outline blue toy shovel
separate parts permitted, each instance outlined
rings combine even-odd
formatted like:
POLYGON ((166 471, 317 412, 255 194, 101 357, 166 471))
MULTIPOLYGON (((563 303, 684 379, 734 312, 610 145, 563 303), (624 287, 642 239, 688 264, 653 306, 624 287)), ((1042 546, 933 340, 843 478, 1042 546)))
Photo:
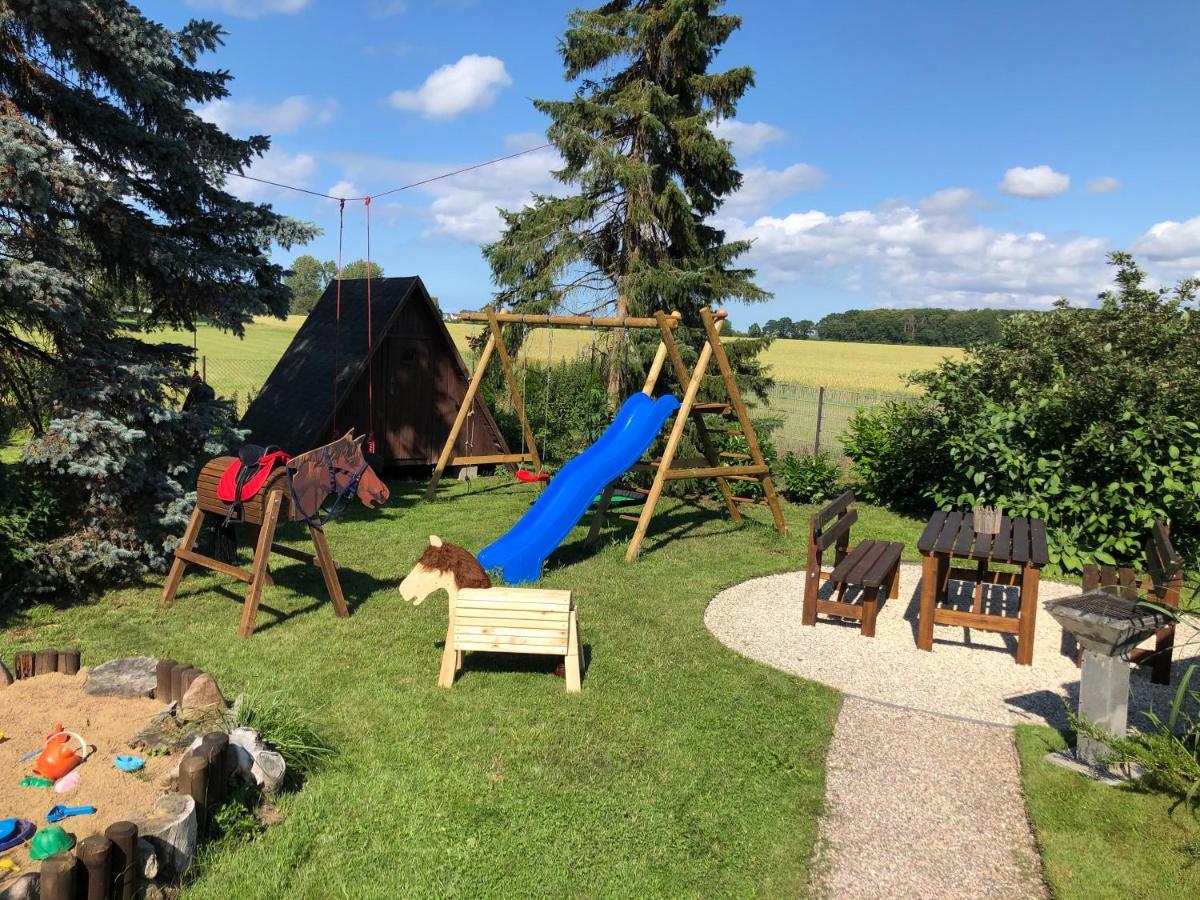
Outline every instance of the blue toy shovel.
POLYGON ((46 817, 49 823, 55 823, 71 816, 93 814, 97 811, 95 806, 88 805, 73 807, 58 804, 51 808, 46 817))

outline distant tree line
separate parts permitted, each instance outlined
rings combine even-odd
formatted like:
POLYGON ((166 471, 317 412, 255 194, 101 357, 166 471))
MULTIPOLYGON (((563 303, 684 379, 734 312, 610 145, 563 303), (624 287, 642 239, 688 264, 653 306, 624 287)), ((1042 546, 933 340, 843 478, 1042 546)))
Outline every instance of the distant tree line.
POLYGON ((805 319, 793 322, 789 317, 769 320, 763 325, 752 324, 747 331, 749 337, 758 337, 792 339, 806 339, 811 337, 817 327, 813 321, 805 319))
MULTIPOLYGON (((326 288, 337 277, 337 264, 333 260, 321 261, 310 255, 305 254, 294 260, 284 280, 291 291, 292 297, 289 313, 295 315, 307 315, 314 307, 326 288)), ((367 277, 368 263, 361 259, 346 264, 342 271, 342 279, 347 280, 367 277)), ((381 266, 373 262, 369 266, 372 279, 383 277, 384 272, 381 266)))
POLYGON ((888 309, 854 310, 830 314, 822 318, 817 325, 818 336, 823 340, 961 347, 983 343, 993 343, 1000 339, 1002 322, 1015 313, 1009 310, 983 309, 960 310, 929 308, 925 309, 888 309))

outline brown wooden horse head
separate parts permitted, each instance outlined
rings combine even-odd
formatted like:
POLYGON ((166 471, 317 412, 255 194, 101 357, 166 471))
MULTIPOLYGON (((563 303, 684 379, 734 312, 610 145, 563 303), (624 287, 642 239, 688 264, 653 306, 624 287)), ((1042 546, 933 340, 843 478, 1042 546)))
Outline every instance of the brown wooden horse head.
POLYGON ((471 553, 463 547, 443 542, 437 535, 431 535, 427 546, 421 557, 398 587, 402 597, 415 605, 419 605, 433 593, 440 589, 446 590, 452 604, 457 597, 460 588, 488 588, 492 586, 489 576, 471 553))
POLYGON ((355 438, 352 429, 332 443, 293 457, 287 465, 291 473, 293 489, 304 513, 312 515, 319 510, 329 495, 346 489, 357 475, 356 496, 368 510, 389 500, 389 489, 367 464, 362 452, 365 435, 355 438))

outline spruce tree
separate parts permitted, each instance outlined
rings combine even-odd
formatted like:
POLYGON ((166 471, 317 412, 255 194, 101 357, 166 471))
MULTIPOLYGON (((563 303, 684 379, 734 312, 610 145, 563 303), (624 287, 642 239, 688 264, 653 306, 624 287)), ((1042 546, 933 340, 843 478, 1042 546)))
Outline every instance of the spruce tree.
MULTIPOLYGON (((720 14, 721 0, 613 0, 594 9, 573 11, 559 47, 567 81, 578 82, 574 96, 567 100, 536 100, 534 106, 553 120, 547 132, 565 164, 554 176, 570 190, 565 196, 539 196, 521 211, 503 211, 505 233, 484 251, 499 290, 497 301, 531 312, 566 306, 576 312, 636 315, 679 309, 694 330, 700 308, 729 300, 760 301, 770 296, 753 283, 753 271, 735 264, 749 242, 728 240, 708 220, 742 183, 730 145, 712 132, 715 121, 735 116, 738 101, 753 84, 753 71, 747 67, 709 71, 720 49, 741 23, 738 16, 720 14)), ((618 347, 610 363, 609 388, 621 389, 623 348, 618 347)), ((756 347, 746 346, 737 355, 750 365, 756 347)))
POLYGON ((269 147, 267 137, 236 139, 196 116, 195 106, 227 95, 228 72, 198 67, 198 57, 217 48, 223 32, 213 22, 193 21, 174 32, 150 21, 122 0, 8 0, 0 8, 0 376, 34 436, 24 452, 27 490, 53 499, 53 530, 28 551, 40 586, 90 585, 162 564, 189 511, 195 466, 236 440, 230 406, 194 385, 191 348, 137 341, 129 326, 191 328, 203 320, 238 333, 254 314, 286 315, 290 298, 281 268, 268 259, 267 248, 309 239, 314 229, 279 216, 268 206, 238 200, 224 188, 227 174, 242 171, 269 147), (135 324, 118 318, 133 312, 135 324))

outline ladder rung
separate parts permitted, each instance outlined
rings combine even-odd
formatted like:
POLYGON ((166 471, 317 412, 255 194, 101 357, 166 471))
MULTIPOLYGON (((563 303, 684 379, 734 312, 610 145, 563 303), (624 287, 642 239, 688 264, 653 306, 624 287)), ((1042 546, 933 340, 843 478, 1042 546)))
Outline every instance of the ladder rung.
POLYGON ((718 433, 733 436, 744 436, 744 432, 739 428, 734 428, 730 429, 719 429, 715 431, 718 433))
POLYGON ((722 402, 704 402, 692 404, 691 412, 697 412, 703 414, 720 414, 724 415, 729 413, 733 410, 730 404, 722 402))
POLYGON ((752 459, 751 454, 729 451, 723 451, 719 453, 720 458, 737 459, 752 459))
POLYGON ((724 478, 729 481, 746 481, 761 482, 765 476, 736 475, 724 476, 724 478))
POLYGON ((733 496, 731 499, 736 503, 762 505, 766 505, 765 499, 761 499, 746 497, 733 496))
POLYGON ((634 522, 640 522, 640 516, 629 514, 619 514, 618 517, 623 520, 634 522))

